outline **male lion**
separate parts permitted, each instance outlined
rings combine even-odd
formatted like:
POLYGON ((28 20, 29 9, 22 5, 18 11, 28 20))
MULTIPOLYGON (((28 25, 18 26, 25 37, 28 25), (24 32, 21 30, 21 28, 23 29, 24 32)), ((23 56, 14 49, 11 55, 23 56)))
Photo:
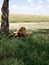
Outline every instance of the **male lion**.
POLYGON ((15 32, 11 34, 10 35, 10 36, 19 37, 23 37, 28 36, 32 34, 31 32, 27 31, 25 27, 21 27, 18 31, 19 32, 15 32))

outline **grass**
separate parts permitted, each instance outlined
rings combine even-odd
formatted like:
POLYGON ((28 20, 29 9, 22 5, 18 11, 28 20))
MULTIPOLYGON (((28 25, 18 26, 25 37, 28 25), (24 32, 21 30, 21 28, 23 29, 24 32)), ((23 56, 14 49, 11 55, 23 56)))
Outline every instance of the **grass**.
POLYGON ((20 15, 10 15, 9 17, 9 21, 12 22, 49 22, 49 16, 42 16, 30 15, 22 15, 18 14, 20 15))
MULTIPOLYGON (((45 16, 33 15, 28 15, 16 14, 10 14, 9 16, 9 20, 12 24, 12 21, 14 23, 16 23, 19 22, 17 23, 22 22, 49 22, 49 16, 45 16)), ((0 17, 0 22, 1 20, 1 15, 0 17)))
POLYGON ((13 38, 15 37, 11 38, 5 37, 7 38, 4 37, 2 37, 4 38, 0 37, 0 65, 49 65, 49 39, 48 41, 49 37, 49 34, 46 34, 39 31, 33 31, 33 32, 32 36, 25 37, 21 38, 13 38))

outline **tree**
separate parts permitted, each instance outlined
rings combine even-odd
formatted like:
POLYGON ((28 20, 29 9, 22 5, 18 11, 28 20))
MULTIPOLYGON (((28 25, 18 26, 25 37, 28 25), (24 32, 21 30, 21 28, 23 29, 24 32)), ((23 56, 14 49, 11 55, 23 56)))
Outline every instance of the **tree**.
POLYGON ((9 19, 8 21, 9 15, 9 0, 4 0, 1 10, 2 11, 2 15, 1 20, 2 18, 1 25, 1 34, 5 34, 5 35, 9 33, 9 19))

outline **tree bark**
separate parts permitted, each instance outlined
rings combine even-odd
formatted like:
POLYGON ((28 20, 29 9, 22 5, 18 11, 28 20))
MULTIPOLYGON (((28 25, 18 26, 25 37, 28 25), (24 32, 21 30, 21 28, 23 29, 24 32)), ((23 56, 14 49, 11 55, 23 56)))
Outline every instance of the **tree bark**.
POLYGON ((9 33, 9 19, 8 21, 9 15, 9 0, 4 0, 1 10, 2 11, 2 15, 1 20, 2 18, 1 25, 1 33, 6 35, 7 34, 9 33))

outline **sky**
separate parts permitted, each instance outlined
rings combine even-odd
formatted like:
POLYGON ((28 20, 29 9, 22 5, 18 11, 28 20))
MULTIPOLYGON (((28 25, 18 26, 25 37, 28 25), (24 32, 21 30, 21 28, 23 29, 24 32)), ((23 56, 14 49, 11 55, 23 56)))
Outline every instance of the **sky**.
MULTIPOLYGON (((23 14, 36 15, 49 15, 49 0, 9 0, 9 13, 16 14, 23 14)), ((1 13, 1 9, 3 2, 3 0, 0 0, 0 11, 1 13)))

